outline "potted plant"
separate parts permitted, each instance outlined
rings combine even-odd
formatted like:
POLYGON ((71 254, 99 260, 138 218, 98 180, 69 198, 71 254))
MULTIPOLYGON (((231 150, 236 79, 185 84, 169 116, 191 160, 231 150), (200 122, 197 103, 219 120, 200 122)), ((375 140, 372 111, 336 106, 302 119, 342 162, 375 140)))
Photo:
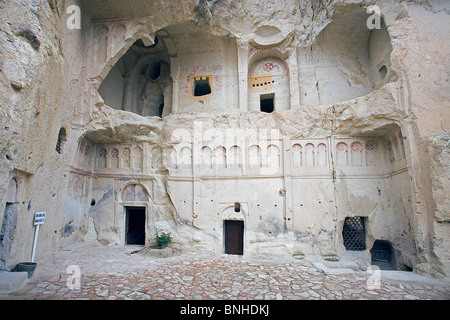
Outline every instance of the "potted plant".
POLYGON ((155 240, 156 238, 156 244, 159 248, 163 248, 167 246, 171 241, 172 240, 171 237, 170 233, 167 233, 163 231, 156 229, 155 240))

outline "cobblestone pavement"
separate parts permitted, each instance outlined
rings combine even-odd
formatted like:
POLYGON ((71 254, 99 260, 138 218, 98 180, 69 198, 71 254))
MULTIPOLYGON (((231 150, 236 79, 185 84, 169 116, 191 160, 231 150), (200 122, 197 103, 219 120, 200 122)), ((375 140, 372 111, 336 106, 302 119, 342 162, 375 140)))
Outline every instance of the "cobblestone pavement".
POLYGON ((366 272, 356 272, 340 274, 328 274, 305 260, 279 261, 253 261, 241 256, 199 253, 184 253, 178 256, 160 259, 139 254, 130 254, 131 248, 109 248, 94 246, 83 246, 60 252, 46 262, 39 263, 34 275, 17 291, 7 294, 0 294, 0 299, 78 299, 101 300, 191 299, 195 300, 216 299, 247 299, 252 300, 267 299, 271 300, 292 299, 298 300, 313 299, 319 300, 370 299, 416 300, 423 299, 450 300, 450 282, 423 277, 410 273, 398 272, 400 281, 391 275, 387 280, 381 271, 381 284, 373 287, 369 286, 371 274, 366 272), (81 270, 80 289, 69 289, 67 284, 75 284, 75 273, 67 273, 69 265, 77 265, 81 270))

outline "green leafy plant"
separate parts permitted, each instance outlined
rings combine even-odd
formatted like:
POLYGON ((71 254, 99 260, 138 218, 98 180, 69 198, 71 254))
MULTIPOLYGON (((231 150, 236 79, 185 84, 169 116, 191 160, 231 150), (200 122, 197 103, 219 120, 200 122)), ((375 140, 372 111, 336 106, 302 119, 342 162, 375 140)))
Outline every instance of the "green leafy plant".
POLYGON ((156 238, 156 243, 158 247, 164 247, 168 245, 171 241, 172 240, 171 237, 170 233, 167 233, 161 230, 156 229, 155 240, 156 238))

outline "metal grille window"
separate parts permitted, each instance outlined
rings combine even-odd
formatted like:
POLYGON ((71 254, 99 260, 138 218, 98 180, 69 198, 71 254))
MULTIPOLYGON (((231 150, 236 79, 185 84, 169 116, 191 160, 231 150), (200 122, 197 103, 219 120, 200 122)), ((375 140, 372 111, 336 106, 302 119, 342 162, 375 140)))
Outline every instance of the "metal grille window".
POLYGON ((389 264, 391 261, 391 246, 387 241, 377 240, 376 240, 373 245, 372 250, 371 248, 370 252, 372 256, 372 261, 388 262, 389 264))
POLYGON ((365 217, 347 217, 344 222, 342 234, 345 248, 349 250, 361 251, 366 249, 365 240, 365 217))

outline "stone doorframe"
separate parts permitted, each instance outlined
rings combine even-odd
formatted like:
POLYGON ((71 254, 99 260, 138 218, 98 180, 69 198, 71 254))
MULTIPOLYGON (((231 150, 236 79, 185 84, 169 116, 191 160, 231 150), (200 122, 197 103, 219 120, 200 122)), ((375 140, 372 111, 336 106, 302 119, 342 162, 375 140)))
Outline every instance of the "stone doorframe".
POLYGON ((218 217, 219 230, 222 229, 222 238, 221 246, 222 244, 221 253, 225 252, 225 234, 224 221, 228 220, 240 221, 244 221, 244 232, 243 247, 245 248, 247 245, 247 232, 245 232, 248 228, 248 221, 247 217, 249 216, 248 209, 248 202, 243 202, 237 201, 235 202, 226 202, 220 203, 221 207, 219 212, 218 217), (239 212, 235 212, 235 203, 240 203, 240 208, 239 212))
POLYGON ((124 245, 126 244, 126 207, 145 207, 145 230, 146 238, 145 243, 149 242, 148 241, 147 236, 152 233, 150 231, 150 225, 154 224, 154 220, 151 214, 152 210, 154 206, 153 201, 151 197, 151 192, 149 188, 145 185, 138 181, 132 180, 134 181, 128 181, 122 184, 116 191, 115 214, 114 224, 118 231, 121 243, 124 245), (133 200, 124 198, 123 195, 124 191, 131 186, 139 186, 145 193, 145 198, 134 198, 133 200))

